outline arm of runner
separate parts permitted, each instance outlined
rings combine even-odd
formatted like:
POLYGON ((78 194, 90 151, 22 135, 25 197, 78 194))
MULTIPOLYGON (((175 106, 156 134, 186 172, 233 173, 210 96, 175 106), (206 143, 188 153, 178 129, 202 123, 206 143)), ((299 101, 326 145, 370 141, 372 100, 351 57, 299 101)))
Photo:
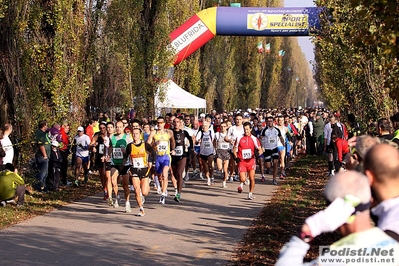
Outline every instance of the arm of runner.
POLYGON ((93 137, 89 146, 90 149, 88 149, 94 153, 96 153, 96 146, 98 145, 97 141, 98 137, 98 134, 95 134, 93 137))
POLYGON ((130 143, 128 144, 127 145, 125 152, 123 156, 123 160, 122 165, 125 166, 128 160, 128 158, 131 152, 131 145, 135 145, 131 143, 130 143))
POLYGON ((174 155, 176 154, 175 150, 176 146, 176 143, 174 137, 173 132, 172 130, 168 130, 168 132, 170 137, 169 141, 170 139, 170 143, 171 155, 175 156, 174 155))
POLYGON ((147 153, 148 153, 148 167, 151 168, 154 161, 155 161, 156 155, 155 151, 152 146, 147 143, 145 145, 147 153))
POLYGON ((230 127, 229 130, 228 130, 226 135, 224 139, 226 142, 230 142, 231 143, 233 139, 229 138, 232 136, 232 127, 230 127))
POLYGON ((192 138, 187 131, 184 130, 185 136, 189 141, 190 147, 190 149, 193 149, 193 145, 194 147, 193 143, 193 139, 192 138))
POLYGON ((155 130, 151 131, 151 132, 147 140, 147 144, 148 142, 151 146, 153 143, 153 138, 156 132, 156 130, 155 130))

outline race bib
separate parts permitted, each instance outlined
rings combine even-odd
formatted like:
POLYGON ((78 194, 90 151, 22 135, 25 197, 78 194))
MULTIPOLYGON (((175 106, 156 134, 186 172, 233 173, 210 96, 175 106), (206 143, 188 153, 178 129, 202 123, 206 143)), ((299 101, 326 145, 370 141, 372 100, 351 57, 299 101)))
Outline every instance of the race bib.
POLYGON ((160 141, 160 142, 157 146, 157 151, 160 152, 165 152, 167 151, 168 143, 164 141, 160 141))
POLYGON ((268 142, 269 144, 273 144, 276 143, 276 142, 274 138, 268 138, 268 142))
POLYGON ((142 157, 140 158, 132 158, 133 163, 133 167, 136 168, 143 168, 145 167, 144 163, 144 159, 142 157))
POLYGON ((252 157, 252 153, 251 149, 243 149, 242 151, 242 155, 243 159, 251 159, 252 157))
POLYGON ((113 148, 113 158, 116 159, 123 159, 123 154, 121 148, 113 148))
POLYGON ((206 149, 211 148, 211 143, 209 142, 204 142, 204 148, 208 148, 206 149))
POLYGON ((104 144, 99 144, 99 148, 98 153, 100 154, 104 154, 104 144))
POLYGON ((229 149, 229 146, 231 146, 227 143, 221 143, 220 145, 220 149, 225 150, 229 149))
POLYGON ((182 156, 183 154, 183 146, 176 146, 175 151, 176 156, 182 156))

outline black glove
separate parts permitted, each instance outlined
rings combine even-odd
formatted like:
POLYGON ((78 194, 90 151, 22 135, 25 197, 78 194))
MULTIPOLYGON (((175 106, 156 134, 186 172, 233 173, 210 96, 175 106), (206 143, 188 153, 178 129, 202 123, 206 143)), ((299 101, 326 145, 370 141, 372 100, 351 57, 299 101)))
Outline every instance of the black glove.
POLYGON ((235 162, 238 164, 241 160, 241 159, 237 157, 236 159, 235 157, 235 162))

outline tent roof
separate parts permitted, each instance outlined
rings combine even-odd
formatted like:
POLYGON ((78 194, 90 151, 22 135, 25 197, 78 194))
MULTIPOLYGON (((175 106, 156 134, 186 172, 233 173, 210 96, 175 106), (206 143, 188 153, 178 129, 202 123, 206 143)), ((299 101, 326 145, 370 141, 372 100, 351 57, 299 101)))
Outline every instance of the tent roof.
POLYGON ((155 96, 155 108, 186 108, 193 109, 206 108, 206 100, 198 97, 188 92, 180 87, 175 83, 171 80, 169 80, 158 87, 158 90, 155 96), (163 102, 159 99, 159 89, 163 90, 164 98, 163 102))

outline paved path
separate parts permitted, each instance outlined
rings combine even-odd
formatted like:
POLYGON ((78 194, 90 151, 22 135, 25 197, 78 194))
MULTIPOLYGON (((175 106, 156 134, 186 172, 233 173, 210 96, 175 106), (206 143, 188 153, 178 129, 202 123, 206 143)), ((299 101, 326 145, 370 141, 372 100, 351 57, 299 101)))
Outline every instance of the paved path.
MULTIPOLYGON (((153 190, 146 198, 145 208, 146 212, 145 218, 134 216, 139 211, 134 201, 131 214, 124 214, 124 200, 119 208, 115 209, 107 205, 100 195, 91 196, 84 200, 68 205, 44 215, 36 217, 28 221, 0 231, 0 265, 194 265, 226 265, 246 230, 270 197, 274 188, 269 177, 268 182, 261 183, 258 174, 253 201, 246 200, 248 189, 246 185, 242 194, 237 193, 238 182, 228 183, 228 188, 221 188, 221 180, 216 178, 217 185, 207 187, 205 180, 190 180, 183 190, 181 203, 176 203, 170 195, 163 206, 158 203, 159 197, 153 190)), ((169 194, 174 191, 170 187, 169 194)))

